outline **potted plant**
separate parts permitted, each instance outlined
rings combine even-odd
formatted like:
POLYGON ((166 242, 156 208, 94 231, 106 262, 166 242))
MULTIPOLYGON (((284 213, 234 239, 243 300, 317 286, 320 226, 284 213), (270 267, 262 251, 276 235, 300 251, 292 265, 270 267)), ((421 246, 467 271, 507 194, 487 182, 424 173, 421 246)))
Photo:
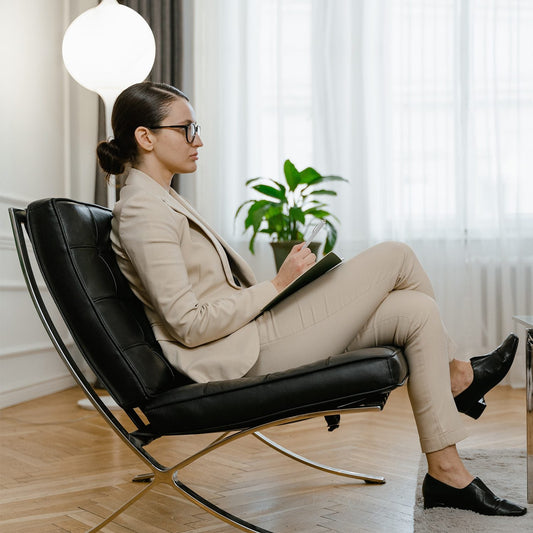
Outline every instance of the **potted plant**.
MULTIPOLYGON (((304 240, 304 233, 311 224, 324 220, 327 235, 323 253, 325 254, 332 250, 337 240, 337 230, 333 221, 339 222, 338 218, 329 212, 329 208, 321 197, 337 195, 336 191, 324 188, 323 183, 347 180, 339 176, 328 175, 324 176, 310 166, 299 172, 290 160, 286 160, 284 164, 285 184, 272 179, 254 178, 246 181, 246 185, 261 194, 261 198, 247 200, 239 206, 235 215, 235 220, 244 207, 248 206, 243 231, 252 231, 249 246, 250 251, 254 254, 254 245, 257 234, 262 233, 270 235, 278 269, 293 245, 304 240)), ((312 243, 311 249, 316 253, 320 244, 312 243)))

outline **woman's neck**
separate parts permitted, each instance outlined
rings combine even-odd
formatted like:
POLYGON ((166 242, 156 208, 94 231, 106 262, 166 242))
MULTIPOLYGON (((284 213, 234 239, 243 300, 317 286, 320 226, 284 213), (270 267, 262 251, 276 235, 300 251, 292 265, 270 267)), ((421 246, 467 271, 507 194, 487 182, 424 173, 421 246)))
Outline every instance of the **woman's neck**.
POLYGON ((165 189, 170 190, 173 174, 168 169, 162 168, 158 165, 154 165, 147 161, 143 161, 134 165, 134 167, 147 175, 155 181, 165 189))

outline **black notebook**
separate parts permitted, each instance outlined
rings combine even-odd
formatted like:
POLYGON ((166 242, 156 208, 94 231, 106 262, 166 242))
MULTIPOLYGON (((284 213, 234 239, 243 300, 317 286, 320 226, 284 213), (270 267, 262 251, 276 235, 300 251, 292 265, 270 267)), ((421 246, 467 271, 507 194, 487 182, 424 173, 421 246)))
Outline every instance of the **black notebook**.
POLYGON ((342 259, 333 252, 329 252, 309 269, 297 278, 266 305, 260 312, 263 313, 287 297, 300 289, 309 283, 316 279, 342 262, 342 259))

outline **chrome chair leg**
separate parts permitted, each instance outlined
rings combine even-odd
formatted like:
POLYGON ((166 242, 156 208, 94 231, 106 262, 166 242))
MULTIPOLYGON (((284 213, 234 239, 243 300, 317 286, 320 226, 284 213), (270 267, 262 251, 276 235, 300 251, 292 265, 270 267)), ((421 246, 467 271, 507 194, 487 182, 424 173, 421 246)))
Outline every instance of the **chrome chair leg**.
POLYGON ((260 432, 256 431, 253 434, 257 439, 282 454, 303 464, 322 471, 337 475, 362 480, 370 484, 383 484, 387 482, 384 477, 354 472, 335 468, 315 462, 295 453, 272 440, 267 437, 260 432))
POLYGON ((147 492, 157 485, 162 484, 167 484, 177 490, 180 494, 193 503, 215 517, 243 531, 254 533, 273 533, 268 530, 252 524, 224 510, 197 493, 178 479, 178 472, 174 469, 170 469, 163 472, 141 474, 135 477, 132 481, 139 482, 149 482, 148 486, 140 491, 133 497, 102 522, 89 531, 88 533, 96 532, 113 520, 147 492))
POLYGON ((220 508, 208 500, 199 495, 186 485, 180 482, 177 478, 177 471, 173 476, 173 486, 181 494, 193 503, 203 509, 210 514, 243 531, 254 533, 272 533, 271 531, 252 524, 220 508))
POLYGON ((87 533, 93 533, 101 530, 105 526, 112 521, 123 512, 157 485, 160 482, 154 481, 147 486, 141 490, 119 508, 110 515, 96 526, 90 529, 87 533))

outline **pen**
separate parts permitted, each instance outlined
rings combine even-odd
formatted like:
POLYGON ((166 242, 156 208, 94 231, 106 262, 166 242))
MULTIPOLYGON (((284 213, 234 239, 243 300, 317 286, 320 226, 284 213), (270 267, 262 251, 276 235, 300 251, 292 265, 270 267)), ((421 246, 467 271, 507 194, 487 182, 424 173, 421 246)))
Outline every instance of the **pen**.
POLYGON ((325 225, 325 221, 321 220, 314 228, 311 234, 307 240, 304 243, 301 249, 303 250, 304 248, 308 247, 314 238, 323 227, 325 225))

